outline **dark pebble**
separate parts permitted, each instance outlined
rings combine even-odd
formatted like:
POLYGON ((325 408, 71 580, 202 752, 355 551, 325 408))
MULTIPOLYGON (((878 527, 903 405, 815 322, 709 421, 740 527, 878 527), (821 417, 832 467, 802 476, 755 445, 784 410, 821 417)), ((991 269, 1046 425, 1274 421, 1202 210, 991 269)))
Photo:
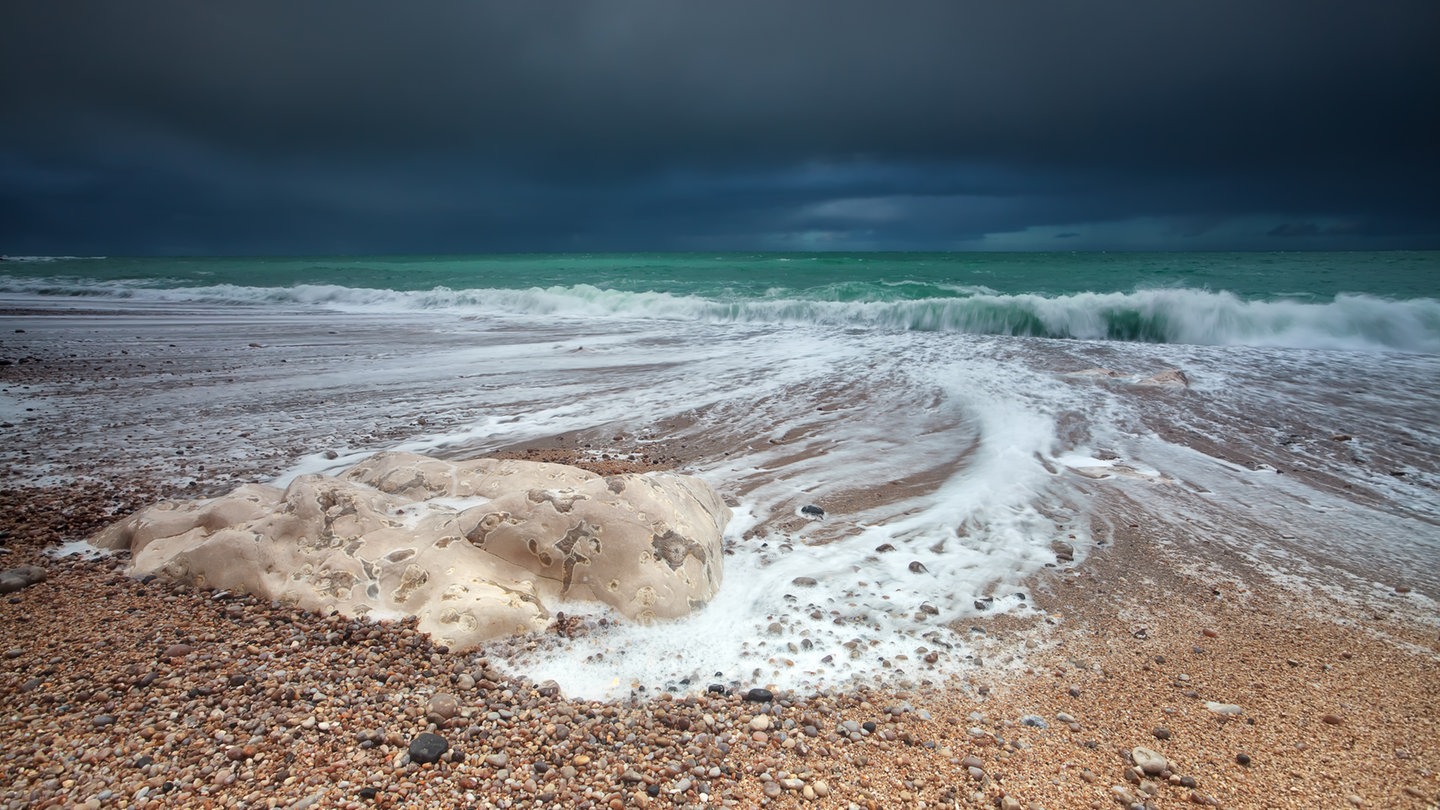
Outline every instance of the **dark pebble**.
POLYGON ((746 701, 755 702, 772 702, 774 698, 772 691, 760 688, 753 688, 746 692, 744 697, 746 701))
POLYGON ((812 504, 801 507, 801 513, 818 517, 823 517, 825 513, 821 507, 812 504))
POLYGON ((1168 740, 1171 738, 1172 734, 1169 729, 1162 727, 1158 727, 1151 732, 1157 739, 1164 740, 1168 740))
POLYGON ((707 692, 722 695, 728 694, 728 690, 724 685, 716 683, 717 684, 711 684, 707 686, 707 692))
POLYGON ((134 767, 138 769, 146 768, 154 762, 153 758, 148 755, 141 755, 134 763, 134 767))
POLYGON ((428 732, 419 734, 410 744, 408 750, 409 755, 412 761, 423 764, 436 762, 449 748, 448 742, 438 735, 428 732))
POLYGON ((371 800, 375 799, 379 792, 377 788, 371 787, 363 787, 358 792, 358 796, 363 799, 367 800, 371 800))
POLYGON ((873 733, 876 731, 877 727, 876 723, 872 721, 867 721, 861 724, 862 729, 868 733, 873 733))
POLYGON ((1242 766, 1248 766, 1251 762, 1251 757, 1247 754, 1242 752, 1236 755, 1236 762, 1242 766))

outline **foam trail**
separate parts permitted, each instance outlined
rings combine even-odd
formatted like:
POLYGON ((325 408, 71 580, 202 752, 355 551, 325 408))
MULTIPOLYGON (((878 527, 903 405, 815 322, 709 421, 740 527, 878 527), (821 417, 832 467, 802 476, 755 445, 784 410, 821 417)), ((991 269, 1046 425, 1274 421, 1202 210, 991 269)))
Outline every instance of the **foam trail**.
MULTIPOLYGON (((801 690, 849 682, 942 677, 969 654, 959 637, 944 626, 984 611, 1025 610, 1029 603, 1016 591, 1022 579, 1046 562, 1057 515, 1067 508, 1056 496, 1056 477, 1042 460, 1054 450, 1056 394, 1065 391, 1019 381, 994 362, 974 358, 964 363, 936 365, 928 371, 951 415, 968 414, 974 423, 954 422, 962 438, 978 430, 978 443, 938 490, 892 507, 912 512, 907 518, 857 527, 851 534, 811 546, 791 536, 745 537, 782 496, 775 488, 759 488, 726 535, 735 554, 726 558, 725 582, 715 601, 692 618, 656 626, 616 625, 545 652, 512 656, 506 665, 537 679, 555 679, 569 695, 614 698, 640 685, 680 688, 712 682, 760 683, 801 690), (1035 397, 1019 406, 1003 392, 1018 387, 1035 397)), ((787 477, 806 475, 804 470, 787 469, 787 477)))

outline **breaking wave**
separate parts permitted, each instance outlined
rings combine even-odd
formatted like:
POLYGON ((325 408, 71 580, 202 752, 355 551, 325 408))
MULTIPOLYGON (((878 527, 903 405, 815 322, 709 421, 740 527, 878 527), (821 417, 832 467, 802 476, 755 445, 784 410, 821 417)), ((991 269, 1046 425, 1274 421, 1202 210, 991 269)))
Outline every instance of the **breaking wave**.
POLYGON ((230 285, 163 287, 154 282, 96 281, 67 278, 27 279, 0 276, 0 294, 203 304, 326 308, 347 311, 454 311, 464 313, 503 313, 820 326, 899 331, 938 331, 1045 338, 1181 344, 1255 346, 1404 352, 1440 354, 1440 301, 1428 298, 1393 300, 1362 294, 1342 294, 1329 301, 1245 300, 1231 293, 1189 289, 1157 289, 1120 293, 1085 293, 1057 296, 997 294, 982 288, 958 288, 935 296, 897 300, 878 283, 874 295, 866 297, 851 289, 844 298, 775 288, 760 297, 706 297, 658 292, 616 291, 583 284, 529 289, 454 289, 439 287, 418 292, 328 285, 257 287, 230 285))

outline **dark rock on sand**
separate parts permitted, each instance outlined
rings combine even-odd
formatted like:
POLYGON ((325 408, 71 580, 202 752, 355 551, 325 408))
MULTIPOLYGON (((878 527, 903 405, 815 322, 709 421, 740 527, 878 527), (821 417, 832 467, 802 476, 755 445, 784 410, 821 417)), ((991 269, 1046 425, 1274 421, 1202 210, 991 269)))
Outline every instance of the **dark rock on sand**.
POLYGON ((413 762, 423 764, 436 762, 450 748, 448 743, 442 736, 427 732, 419 734, 410 744, 408 750, 409 756, 413 762))
POLYGON ((46 573, 44 569, 38 566, 28 565, 0 572, 0 594, 6 594, 18 591, 46 580, 46 573))
POLYGON ((825 515, 825 511, 821 507, 812 504, 801 507, 800 512, 803 514, 818 517, 822 517, 825 515))
POLYGON ((769 702, 773 701, 774 697, 771 691, 761 688, 752 688, 746 692, 744 697, 746 701, 755 702, 769 702))

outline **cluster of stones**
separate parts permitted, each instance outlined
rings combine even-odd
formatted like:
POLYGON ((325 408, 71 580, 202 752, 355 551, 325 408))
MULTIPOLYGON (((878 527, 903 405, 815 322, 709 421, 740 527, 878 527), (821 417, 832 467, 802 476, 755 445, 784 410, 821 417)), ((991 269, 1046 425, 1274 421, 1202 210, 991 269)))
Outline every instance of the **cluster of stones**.
POLYGON ((117 573, 124 561, 60 560, 50 565, 49 606, 60 593, 101 607, 77 622, 38 613, 19 595, 3 606, 7 620, 33 637, 4 653, 0 689, 8 698, 0 766, 8 785, 0 790, 0 807, 262 805, 270 800, 332 807, 441 806, 482 800, 584 807, 715 804, 742 807, 777 800, 845 799, 842 761, 862 762, 873 745, 942 752, 927 714, 904 706, 874 707, 861 695, 820 695, 801 700, 728 681, 686 695, 654 694, 624 704, 569 700, 553 686, 503 674, 485 651, 454 653, 417 630, 415 620, 373 623, 337 615, 323 616, 249 596, 199 589, 153 577, 136 580, 117 573))

